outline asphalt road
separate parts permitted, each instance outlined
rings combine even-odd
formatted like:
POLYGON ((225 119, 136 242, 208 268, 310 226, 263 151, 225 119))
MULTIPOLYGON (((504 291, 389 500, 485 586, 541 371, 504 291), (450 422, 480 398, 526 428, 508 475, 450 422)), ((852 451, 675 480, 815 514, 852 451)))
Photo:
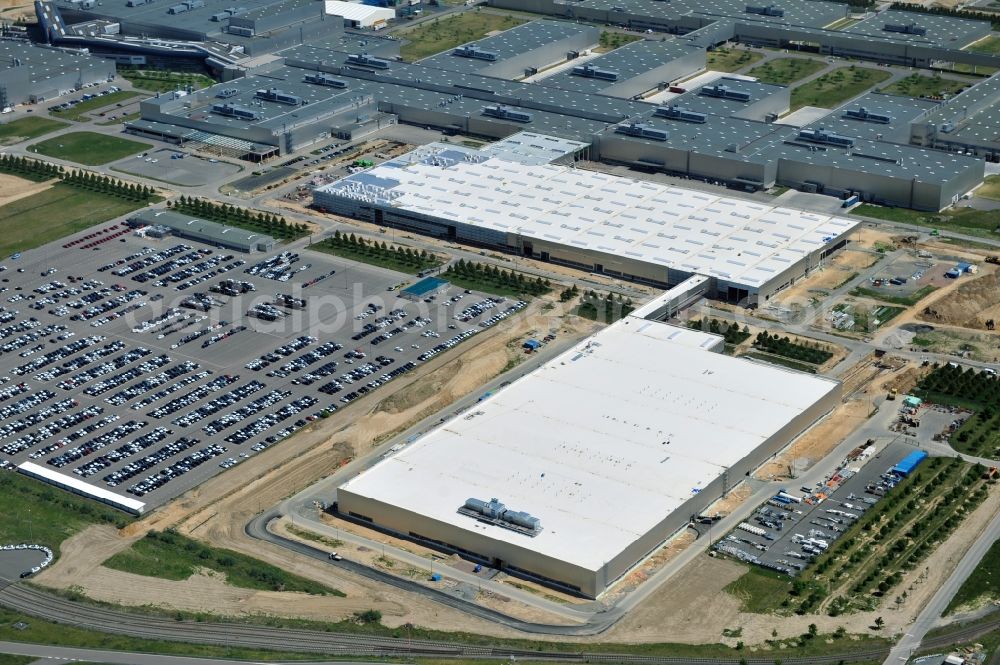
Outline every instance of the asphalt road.
MULTIPOLYGON (((41 659, 68 661, 79 661, 120 665, 246 665, 246 661, 150 654, 142 653, 29 644, 14 642, 0 642, 0 654, 9 654, 35 657, 41 659)), ((350 661, 338 660, 336 661, 311 661, 306 664, 295 661, 299 665, 377 665, 385 662, 380 660, 350 661)), ((276 660, 273 665, 279 665, 276 660)))

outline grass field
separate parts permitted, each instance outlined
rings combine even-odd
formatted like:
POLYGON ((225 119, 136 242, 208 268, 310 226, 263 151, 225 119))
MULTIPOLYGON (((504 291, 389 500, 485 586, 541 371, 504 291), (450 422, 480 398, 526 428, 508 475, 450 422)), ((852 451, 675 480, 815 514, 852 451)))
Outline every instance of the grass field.
POLYGON ((0 125, 0 145, 9 145, 35 138, 67 126, 67 123, 40 116, 25 117, 0 125))
POLYGON ((272 591, 304 592, 315 595, 345 595, 340 591, 298 576, 261 561, 237 552, 208 546, 171 531, 150 533, 127 550, 119 553, 104 562, 106 567, 140 575, 172 580, 185 580, 201 568, 207 568, 225 574, 229 584, 239 587, 272 591))
POLYGON ((85 121, 89 119, 87 114, 93 111, 100 109, 137 97, 140 93, 132 91, 120 91, 97 97, 79 103, 66 110, 52 111, 53 115, 60 118, 77 121, 85 121))
POLYGON ((118 75, 131 82, 134 88, 140 89, 152 92, 164 92, 176 90, 183 90, 190 86, 196 90, 211 86, 216 82, 206 75, 190 72, 176 72, 157 70, 142 70, 124 69, 118 71, 118 75))
POLYGON ((0 544, 12 544, 27 542, 45 545, 57 553, 60 545, 64 540, 91 524, 111 524, 120 528, 130 521, 124 514, 109 507, 60 490, 22 475, 4 472, 0 477, 0 493, 3 497, 5 519, 0 520, 0 544))
POLYGON ((606 52, 619 48, 628 44, 642 39, 642 37, 637 35, 619 32, 606 31, 602 31, 599 40, 599 47, 594 50, 606 52))
POLYGON ((707 53, 707 61, 706 68, 712 70, 730 73, 751 65, 763 59, 763 54, 751 51, 740 49, 717 49, 707 53))
POLYGON ((991 601, 1000 600, 1000 541, 994 543, 967 580, 963 584, 945 610, 946 615, 966 606, 979 606, 991 601))
POLYGON ((979 41, 969 47, 968 50, 971 51, 993 54, 1000 54, 1000 37, 995 36, 991 36, 979 41))
POLYGON ((754 613, 768 613, 774 611, 788 595, 792 588, 791 580, 786 576, 770 571, 751 566, 749 571, 725 587, 726 592, 738 598, 741 602, 741 610, 754 613))
POLYGON ((816 73, 826 66, 824 62, 815 59, 799 58, 776 58, 750 70, 747 75, 756 77, 763 82, 768 83, 786 85, 816 73))
POLYGON ((0 654, 0 665, 26 665, 37 660, 36 658, 28 656, 22 656, 10 654, 0 654))
POLYGON ((461 13, 445 18, 434 18, 412 29, 396 34, 409 42, 402 46, 400 53, 405 61, 415 61, 481 38, 494 31, 508 30, 527 21, 512 16, 475 11, 461 13))
POLYGON ((862 287, 857 287, 850 292, 850 295, 857 297, 865 297, 884 302, 908 307, 912 306, 937 289, 935 287, 928 285, 907 296, 895 296, 883 293, 879 291, 862 287))
POLYGON ((28 150, 35 153, 88 165, 101 165, 128 156, 153 147, 149 144, 91 132, 74 132, 28 146, 28 150))
POLYGON ((969 82, 943 78, 937 75, 927 76, 920 74, 912 74, 882 89, 884 93, 914 97, 946 98, 953 96, 969 86, 969 82))
POLYGON ((837 68, 836 69, 793 89, 791 93, 791 110, 796 110, 805 106, 833 108, 864 92, 888 78, 892 75, 887 71, 855 66, 837 68))
POLYGON ((917 211, 904 208, 886 207, 868 204, 864 204, 854 208, 849 214, 922 226, 933 229, 948 230, 968 235, 996 239, 1000 236, 996 231, 999 225, 996 211, 986 211, 964 208, 936 213, 917 211))
POLYGON ((82 190, 63 183, 58 183, 49 189, 12 202, 0 208, 0 226, 4 231, 0 244, 0 256, 6 257, 13 253, 34 248, 102 222, 118 217, 145 205, 102 194, 82 190))
POLYGON ((982 186, 975 191, 976 195, 985 198, 996 200, 1000 200, 1000 175, 992 175, 986 177, 982 186))

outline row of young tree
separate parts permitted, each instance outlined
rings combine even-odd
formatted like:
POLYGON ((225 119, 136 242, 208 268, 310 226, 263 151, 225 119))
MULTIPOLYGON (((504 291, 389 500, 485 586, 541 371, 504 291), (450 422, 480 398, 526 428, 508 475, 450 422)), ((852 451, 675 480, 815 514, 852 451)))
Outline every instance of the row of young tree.
POLYGON ((929 398, 933 401, 938 396, 954 397, 967 402, 974 402, 990 406, 1000 407, 1000 380, 993 374, 969 368, 964 369, 947 364, 935 368, 921 380, 915 392, 920 396, 929 398))
POLYGON ((121 180, 97 173, 80 169, 68 170, 61 166, 45 161, 22 156, 5 154, 0 156, 0 171, 37 181, 60 179, 63 183, 85 190, 138 202, 148 202, 156 196, 155 190, 151 187, 121 180))
POLYGON ((508 270, 502 270, 494 265, 488 265, 477 262, 469 262, 461 259, 455 264, 449 266, 448 270, 444 273, 446 277, 455 277, 483 284, 487 286, 501 287, 521 293, 535 296, 547 293, 550 289, 551 283, 539 277, 533 280, 521 273, 508 270))
POLYGON ((766 332, 760 332, 755 339, 754 346, 760 350, 789 358, 815 364, 820 364, 832 357, 832 353, 820 348, 792 342, 788 336, 781 337, 777 334, 770 335, 766 332))
POLYGON ((182 196, 175 201, 167 201, 168 208, 208 220, 266 234, 280 240, 293 240, 309 235, 309 226, 303 223, 290 223, 284 218, 270 213, 254 211, 224 203, 217 203, 201 198, 182 196))
POLYGON ((383 241, 370 240, 352 233, 348 234, 342 233, 339 230, 320 244, 334 249, 345 250, 350 253, 360 256, 367 256, 393 261, 401 265, 421 270, 432 268, 440 264, 440 259, 424 250, 419 251, 398 245, 391 245, 383 241))
POLYGON ((750 330, 745 324, 741 330, 738 324, 719 320, 714 318, 710 319, 705 318, 703 319, 694 319, 688 323, 690 328, 723 336, 726 343, 735 345, 744 342, 750 335, 750 330))
POLYGON ((583 317, 607 323, 611 323, 624 317, 634 311, 634 306, 631 299, 626 299, 620 294, 609 293, 602 295, 593 290, 585 290, 582 296, 581 303, 576 312, 583 317))

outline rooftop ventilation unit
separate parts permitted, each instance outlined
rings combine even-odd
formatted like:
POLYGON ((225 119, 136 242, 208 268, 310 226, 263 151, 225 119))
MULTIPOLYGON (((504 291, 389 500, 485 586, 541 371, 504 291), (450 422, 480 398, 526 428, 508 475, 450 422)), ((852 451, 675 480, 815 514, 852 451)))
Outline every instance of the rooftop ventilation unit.
POLYGON ((128 0, 126 4, 127 7, 135 7, 140 6, 146 4, 146 0, 128 0))
POLYGON ((362 53, 360 54, 350 54, 347 59, 348 64, 380 69, 388 69, 390 65, 389 61, 384 59, 371 56, 366 53, 362 53))
POLYGON ((227 103, 225 104, 216 104, 212 106, 212 112, 222 116, 231 117, 243 120, 256 120, 259 116, 256 110, 245 107, 227 103))
POLYGON ((814 143, 842 147, 852 147, 854 144, 854 139, 849 137, 829 132, 820 127, 816 129, 801 129, 797 137, 802 140, 814 143))
POLYGON ((889 32, 922 36, 926 35, 927 29, 912 22, 911 23, 899 24, 892 24, 888 23, 884 24, 883 30, 889 32))
POLYGON ((584 64, 572 68, 571 74, 575 76, 580 76, 586 78, 591 78, 612 81, 616 81, 620 75, 617 72, 601 69, 590 64, 584 64))
POLYGON ((751 14, 755 14, 764 16, 779 17, 784 17, 784 10, 773 5, 761 6, 746 5, 745 12, 751 14))
POLYGON ((186 12, 190 9, 186 4, 177 4, 179 5, 174 5, 168 8, 167 13, 170 14, 178 14, 186 12))
POLYGON ((254 28, 243 26, 237 26, 229 25, 227 28, 227 33, 250 37, 254 36, 255 32, 254 28))
POLYGON ((499 119, 525 123, 530 122, 534 116, 530 113, 502 105, 495 105, 493 106, 488 106, 483 109, 482 114, 499 119))
POLYGON ((475 45, 469 45, 456 48, 452 52, 453 56, 490 61, 496 61, 498 58, 498 54, 494 52, 482 49, 475 45))
POLYGON ((679 106, 670 105, 659 107, 655 110, 654 116, 667 118, 680 121, 701 124, 705 123, 707 119, 706 114, 691 111, 679 106))
POLYGON ((215 96, 218 98, 230 98, 238 95, 241 91, 237 88, 223 88, 217 92, 215 96))
POLYGON ((510 510, 496 498, 492 498, 489 502, 474 498, 470 498, 458 509, 459 513, 489 524, 498 526, 531 536, 537 536, 542 530, 540 520, 526 512, 510 510))
POLYGON ((633 137, 659 141, 665 141, 669 138, 669 134, 666 130, 658 129, 646 124, 633 122, 616 126, 615 133, 622 134, 633 137))
POLYGON ((334 77, 328 74, 321 72, 311 74, 307 74, 304 78, 304 82, 325 86, 337 88, 347 88, 349 84, 345 81, 334 77))
POLYGON ((743 91, 733 89, 726 85, 722 84, 714 84, 716 85, 704 86, 699 91, 699 95, 745 102, 750 101, 751 97, 750 93, 743 91))
POLYGON ((302 104, 302 99, 298 96, 287 93, 276 88, 271 88, 267 89, 258 89, 255 94, 256 98, 268 101, 290 105, 297 106, 302 104))
POLYGON ((843 117, 861 121, 869 122, 879 124, 890 124, 893 119, 891 116, 882 114, 873 113, 869 111, 864 107, 860 107, 857 109, 849 109, 844 112, 843 117))

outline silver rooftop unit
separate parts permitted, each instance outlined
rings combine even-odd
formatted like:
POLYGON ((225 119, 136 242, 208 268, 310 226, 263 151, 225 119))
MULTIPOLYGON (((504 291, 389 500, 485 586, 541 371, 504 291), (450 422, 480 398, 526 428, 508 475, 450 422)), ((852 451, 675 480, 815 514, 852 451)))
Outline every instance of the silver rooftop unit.
POLYGON ((270 88, 266 89, 258 89, 255 93, 255 97, 262 100, 285 104, 287 105, 298 106, 302 104, 302 98, 280 90, 276 88, 270 88))
POLYGON ((366 53, 352 54, 348 55, 347 60, 348 64, 372 68, 379 69, 388 69, 390 65, 389 61, 385 59, 372 56, 366 53))
POLYGON ((571 74, 575 76, 611 81, 616 81, 620 75, 616 72, 602 69, 589 64, 574 66, 572 69, 571 74))
POLYGON ((699 91, 699 95, 717 98, 746 102, 750 101, 751 97, 750 93, 743 91, 734 89, 724 84, 715 84, 702 87, 699 91))
POLYGON ((814 143, 842 147, 853 147, 854 143, 853 138, 826 131, 824 128, 820 127, 815 129, 801 129, 798 135, 798 139, 814 143))
POLYGON ((484 108, 482 112, 483 115, 503 120, 509 120, 517 122, 525 123, 532 122, 533 116, 531 113, 502 105, 492 105, 484 108))
POLYGON ((843 113, 843 117, 855 120, 880 124, 890 124, 893 120, 892 116, 870 112, 864 107, 860 107, 856 109, 848 109, 843 113))
POLYGON ((538 535, 542 530, 540 520, 526 512, 510 510, 496 498, 491 498, 489 502, 474 498, 470 498, 458 509, 459 513, 476 519, 483 522, 515 531, 532 537, 538 535))
POLYGON ((661 129, 655 128, 649 125, 635 122, 619 125, 615 126, 615 133, 622 134, 633 137, 659 141, 666 141, 669 137, 669 132, 661 129))
POLYGON ((453 56, 490 61, 496 61, 498 58, 498 54, 494 52, 485 50, 475 45, 469 45, 456 48, 452 52, 453 56))
POLYGON ((692 111, 679 106, 670 105, 658 107, 654 112, 654 116, 667 118, 680 121, 701 124, 706 122, 707 118, 706 114, 692 111))

